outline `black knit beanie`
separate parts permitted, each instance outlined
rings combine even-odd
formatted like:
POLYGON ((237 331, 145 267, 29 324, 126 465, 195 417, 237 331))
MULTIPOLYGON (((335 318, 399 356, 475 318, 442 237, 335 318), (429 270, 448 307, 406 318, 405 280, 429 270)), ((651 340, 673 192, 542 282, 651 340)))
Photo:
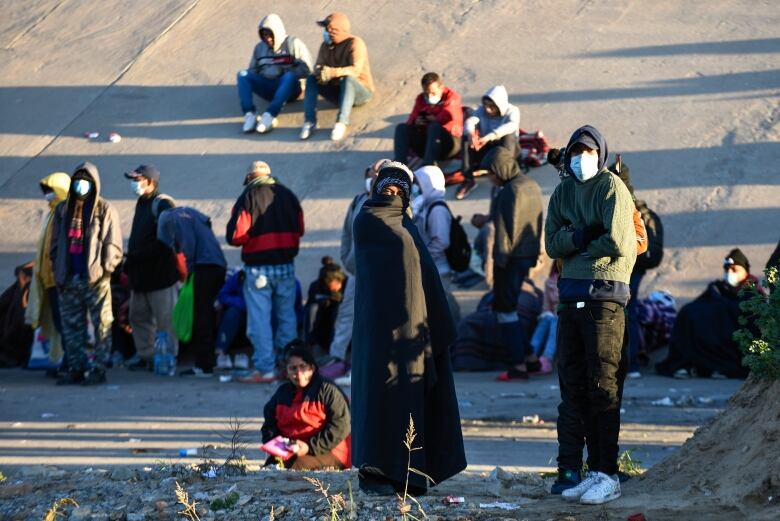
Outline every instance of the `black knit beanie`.
POLYGON ((747 258, 742 251, 738 248, 733 248, 729 253, 724 260, 724 269, 731 265, 735 265, 742 266, 749 274, 750 270, 750 264, 747 258))

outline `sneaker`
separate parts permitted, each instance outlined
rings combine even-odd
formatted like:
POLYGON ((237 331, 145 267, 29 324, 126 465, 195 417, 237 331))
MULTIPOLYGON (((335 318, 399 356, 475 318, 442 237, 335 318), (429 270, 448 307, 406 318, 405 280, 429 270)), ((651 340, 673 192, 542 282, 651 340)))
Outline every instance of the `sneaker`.
POLYGON ((641 378, 641 373, 638 371, 631 371, 627 373, 626 376, 629 379, 636 379, 641 378))
POLYGON ((345 374, 345 375, 335 379, 334 381, 337 385, 342 386, 350 387, 351 385, 351 371, 350 371, 345 374))
POLYGON ((581 482, 581 476, 579 471, 566 469, 559 469, 558 476, 550 491, 554 495, 560 495, 564 491, 576 486, 581 482))
POLYGON ((260 120, 257 124, 256 128, 256 132, 261 133, 266 133, 272 129, 278 127, 278 119, 274 117, 268 112, 264 112, 262 115, 260 120))
POLYGON ((233 365, 236 369, 240 369, 245 370, 249 368, 250 362, 248 355, 243 353, 241 353, 234 356, 234 360, 233 365))
POLYGON ((347 130, 347 125, 338 121, 334 126, 331 133, 331 141, 341 141, 345 137, 347 130))
POLYGON ((260 371, 255 371, 248 376, 237 379, 239 382, 252 384, 271 383, 277 380, 278 378, 274 371, 270 371, 265 373, 261 373, 260 371))
POLYGON ((320 368, 319 373, 324 377, 329 379, 334 380, 339 377, 343 376, 347 373, 348 367, 346 363, 336 358, 335 361, 320 368))
POLYGON ((673 378, 680 379, 687 379, 691 376, 690 375, 687 369, 683 368, 680 369, 679 369, 673 374, 673 378))
POLYGON ((586 473, 585 478, 577 485, 562 491, 561 495, 564 500, 571 501, 577 501, 592 487, 600 480, 601 473, 590 471, 586 473))
POLYGON ((304 122, 304 123, 299 136, 301 140, 305 140, 309 139, 312 133, 316 127, 316 123, 310 122, 304 122))
POLYGON ((74 385, 81 384, 84 380, 84 372, 66 372, 61 378, 56 381, 56 385, 60 386, 69 385, 74 385))
POLYGON ((710 376, 711 379, 724 380, 729 378, 725 375, 717 371, 714 371, 710 376))
POLYGON ((456 193, 456 199, 461 200, 465 199, 476 187, 476 182, 472 179, 467 179, 461 184, 456 193))
POLYGON ((245 113, 244 118, 245 118, 243 128, 243 132, 246 133, 252 132, 255 128, 257 123, 257 117, 255 113, 250 111, 250 112, 245 113))
POLYGON ((230 356, 226 354, 222 353, 217 356, 217 363, 216 368, 219 370, 228 370, 233 368, 233 364, 232 364, 230 356))
POLYGON ((521 371, 515 368, 510 368, 509 370, 499 374, 496 378, 497 381, 507 382, 512 381, 529 381, 529 376, 527 371, 521 371))
POLYGON ((603 473, 598 472, 599 477, 598 481, 583 494, 580 499, 580 504, 595 505, 603 504, 618 499, 621 495, 621 489, 619 480, 617 476, 609 476, 603 473))
POLYGON ((153 365, 151 361, 139 358, 134 358, 127 361, 126 366, 128 370, 133 371, 153 371, 153 365))
POLYGON ((213 371, 208 371, 198 367, 193 367, 193 368, 182 371, 179 374, 179 376, 184 377, 209 378, 213 376, 213 371))
POLYGON ((552 360, 544 356, 539 357, 539 361, 541 365, 541 368, 538 373, 540 375, 544 375, 553 373, 553 364, 552 360))
POLYGON ((106 375, 104 370, 94 369, 85 373, 83 380, 80 384, 85 386, 98 385, 106 383, 106 375))

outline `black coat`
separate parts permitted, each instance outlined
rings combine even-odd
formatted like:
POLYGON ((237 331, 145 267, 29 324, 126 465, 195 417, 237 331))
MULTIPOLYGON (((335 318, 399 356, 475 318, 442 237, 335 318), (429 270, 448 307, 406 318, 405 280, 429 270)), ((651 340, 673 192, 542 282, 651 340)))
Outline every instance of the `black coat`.
MULTIPOLYGON (((357 467, 374 467, 395 483, 405 483, 407 471, 407 450, 403 443, 411 414, 418 434, 413 446, 423 448, 412 453, 411 466, 424 472, 438 483, 462 471, 466 464, 458 407, 449 354, 449 346, 454 340, 455 332, 446 297, 435 265, 399 197, 374 195, 363 207, 354 224, 354 234, 357 271, 353 339, 352 398, 353 463, 357 467)), ((425 489, 425 479, 412 472, 409 484, 425 489)))

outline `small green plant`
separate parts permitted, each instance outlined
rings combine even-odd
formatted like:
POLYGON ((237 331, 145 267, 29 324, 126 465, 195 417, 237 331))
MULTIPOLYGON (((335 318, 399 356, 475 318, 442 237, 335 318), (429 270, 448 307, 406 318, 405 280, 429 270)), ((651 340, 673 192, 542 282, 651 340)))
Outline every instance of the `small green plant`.
POLYGON ((324 497, 318 501, 325 500, 328 506, 330 517, 330 521, 342 521, 343 519, 341 514, 345 509, 347 505, 342 494, 331 495, 329 492, 329 486, 325 486, 323 482, 315 478, 304 476, 303 479, 310 483, 315 489, 319 493, 324 497))
POLYGON ((191 521, 201 521, 197 513, 196 508, 197 503, 193 500, 190 504, 188 494, 184 488, 177 481, 175 493, 177 502, 184 507, 182 511, 177 512, 177 514, 187 518, 191 521))
POLYGON ((210 505, 210 509, 215 511, 220 510, 228 510, 233 508, 238 503, 239 497, 239 493, 235 492, 231 492, 223 497, 211 501, 210 505))
POLYGON ((74 500, 70 498, 62 498, 56 500, 52 505, 48 511, 44 514, 43 521, 55 521, 57 517, 63 515, 61 511, 65 506, 69 505, 75 507, 79 507, 78 503, 74 500))
POLYGON ((5 482, 7 478, 6 478, 2 472, 0 472, 0 483, 5 482))
POLYGON ((623 451, 618 458, 618 471, 633 477, 643 474, 644 470, 641 466, 641 460, 636 459, 632 456, 633 452, 633 449, 628 449, 623 451))
POLYGON ((744 355, 743 364, 750 369, 752 374, 759 378, 772 379, 780 379, 780 291, 777 287, 779 278, 778 268, 772 267, 765 271, 766 280, 761 284, 769 293, 768 297, 762 294, 754 286, 742 291, 751 297, 739 305, 743 313, 739 320, 742 326, 747 326, 735 332, 733 338, 739 345, 744 355))
POLYGON ((422 449, 422 447, 414 447, 414 442, 417 436, 412 415, 410 413, 409 423, 404 441, 404 445, 407 449, 407 472, 403 495, 397 495, 398 503, 398 508, 404 521, 410 518, 415 521, 420 521, 420 519, 412 514, 412 505, 409 501, 413 502, 417 509, 417 513, 425 519, 427 519, 427 515, 417 499, 408 494, 409 478, 412 473, 422 476, 433 485, 436 482, 429 476, 423 472, 411 466, 411 453, 422 449))

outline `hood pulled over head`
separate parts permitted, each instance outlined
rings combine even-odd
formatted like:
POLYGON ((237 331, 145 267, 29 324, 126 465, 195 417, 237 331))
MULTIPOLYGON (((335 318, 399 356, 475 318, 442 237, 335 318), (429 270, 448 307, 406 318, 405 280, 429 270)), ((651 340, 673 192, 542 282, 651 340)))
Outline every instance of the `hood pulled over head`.
POLYGON ((273 51, 277 53, 287 36, 287 34, 283 23, 281 19, 277 14, 271 13, 263 18, 260 23, 258 28, 258 32, 263 29, 270 30, 274 36, 274 46, 273 51))
POLYGON ((505 147, 498 146, 490 150, 481 163, 481 167, 488 170, 499 179, 502 183, 506 183, 517 177, 521 173, 516 159, 511 152, 505 147))
POLYGON ((483 95, 483 99, 488 98, 498 107, 500 116, 505 116, 509 106, 508 94, 506 88, 502 85, 497 85, 492 87, 483 95))
POLYGON ((445 186, 445 179, 442 170, 436 166, 423 166, 415 171, 414 175, 419 186, 424 199, 429 200, 439 198, 444 198, 446 193, 445 186))
POLYGON ((598 148, 598 170, 600 171, 605 167, 608 157, 608 150, 606 141, 602 134, 594 127, 590 125, 584 125, 576 130, 572 135, 567 145, 564 161, 565 167, 568 174, 576 179, 576 177, 571 167, 571 151, 573 146, 579 142, 586 142, 591 148, 594 143, 598 148))

